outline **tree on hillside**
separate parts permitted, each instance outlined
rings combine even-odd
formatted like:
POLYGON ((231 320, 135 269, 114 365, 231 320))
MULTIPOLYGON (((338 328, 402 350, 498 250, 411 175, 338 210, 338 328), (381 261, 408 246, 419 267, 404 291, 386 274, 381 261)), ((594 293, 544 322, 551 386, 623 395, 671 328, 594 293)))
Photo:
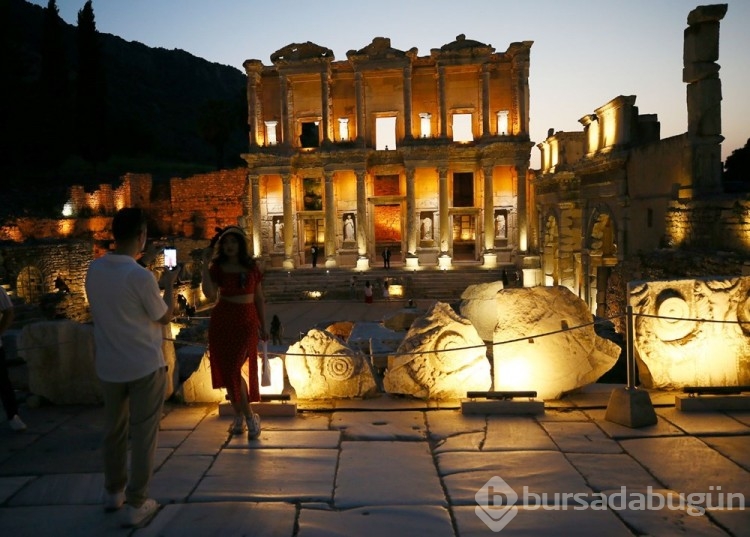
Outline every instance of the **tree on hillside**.
POLYGON ((35 118, 40 129, 38 136, 39 147, 38 156, 40 160, 46 160, 47 165, 58 166, 70 154, 71 126, 71 94, 69 84, 69 69, 63 32, 63 23, 55 0, 49 0, 44 16, 38 97, 40 101, 36 112, 41 117, 35 118))
POLYGON ((107 144, 106 79, 102 61, 102 47, 99 34, 96 29, 92 0, 88 0, 78 14, 76 35, 78 58, 78 68, 76 82, 76 138, 80 155, 85 159, 95 164, 104 161, 108 155, 107 144))
POLYGON ((723 182, 727 192, 746 192, 750 191, 750 140, 749 138, 744 147, 733 151, 727 158, 724 164, 723 182))

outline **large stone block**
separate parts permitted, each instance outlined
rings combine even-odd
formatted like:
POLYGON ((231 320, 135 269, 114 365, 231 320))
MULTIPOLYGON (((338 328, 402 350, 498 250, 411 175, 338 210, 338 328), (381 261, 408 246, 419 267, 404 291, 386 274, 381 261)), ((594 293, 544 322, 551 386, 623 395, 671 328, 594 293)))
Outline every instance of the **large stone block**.
POLYGON ((731 278, 722 277, 641 282, 630 282, 629 287, 629 301, 635 316, 634 347, 641 382, 645 387, 666 388, 690 386, 733 386, 750 384, 750 276, 739 276, 731 278))
POLYGON ((22 328, 18 343, 18 354, 27 362, 30 392, 43 397, 55 404, 99 404, 102 400, 101 386, 95 371, 93 325, 82 324, 67 320, 31 323, 22 328))
POLYGON ((563 286, 508 289, 497 294, 496 307, 501 314, 493 334, 494 390, 536 390, 540 399, 557 399, 564 393, 594 382, 615 365, 621 349, 614 343, 595 334, 593 323, 593 318, 584 301, 563 286))
POLYGON ((298 399, 318 399, 360 397, 371 397, 377 394, 377 385, 370 365, 363 355, 344 345, 341 339, 323 330, 312 329, 300 341, 289 347, 285 360, 286 369, 289 382, 295 390, 298 399))
POLYGON ((504 285, 501 281, 471 285, 461 294, 460 313, 471 321, 482 340, 491 342, 498 318, 503 313, 498 309, 496 299, 497 294, 504 289, 504 285))
POLYGON ((486 391, 491 387, 490 365, 486 355, 486 346, 469 320, 455 313, 448 304, 436 302, 424 316, 415 320, 397 350, 397 354, 391 359, 383 381, 385 390, 390 393, 403 394, 426 399, 457 399, 465 397, 467 391, 486 391))

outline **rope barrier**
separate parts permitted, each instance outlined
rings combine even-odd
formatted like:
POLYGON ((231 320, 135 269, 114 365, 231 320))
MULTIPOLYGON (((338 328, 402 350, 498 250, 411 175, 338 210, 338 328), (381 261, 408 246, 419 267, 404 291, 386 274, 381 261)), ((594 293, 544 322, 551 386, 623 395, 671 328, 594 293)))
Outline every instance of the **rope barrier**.
MULTIPOLYGON (((537 339, 608 322, 626 316, 626 314, 621 314, 606 318, 603 318, 571 327, 567 327, 552 331, 532 335, 528 335, 493 343, 493 345, 502 345, 537 339)), ((641 317, 682 321, 729 324, 750 324, 750 321, 732 321, 664 316, 640 313, 633 313, 633 317, 641 317)), ((416 356, 435 353, 437 351, 416 351, 402 352, 392 351, 394 352, 366 353, 375 357, 390 356, 416 356)), ((22 347, 16 347, 17 352, 27 351, 76 343, 76 341, 60 341, 48 344, 22 347)), ((162 339, 185 346, 207 347, 207 343, 202 343, 166 337, 162 339)), ((486 348, 486 344, 480 344, 453 348, 441 350, 442 353, 455 352, 482 348, 486 348)), ((282 356, 307 356, 303 353, 272 352, 270 354, 282 356)), ((210 317, 196 316, 178 319, 190 321, 195 320, 208 320, 210 317)), ((319 357, 340 357, 342 354, 314 354, 319 357)))

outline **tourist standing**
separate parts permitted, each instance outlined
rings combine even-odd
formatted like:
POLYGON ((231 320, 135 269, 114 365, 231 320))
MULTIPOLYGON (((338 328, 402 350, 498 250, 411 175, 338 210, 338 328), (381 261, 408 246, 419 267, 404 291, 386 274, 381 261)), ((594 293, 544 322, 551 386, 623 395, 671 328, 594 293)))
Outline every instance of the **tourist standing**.
POLYGON ((383 284, 383 298, 387 300, 390 298, 389 285, 389 283, 386 279, 383 284))
POLYGON ((384 268, 388 269, 389 267, 390 269, 390 263, 391 253, 390 248, 386 246, 383 250, 382 253, 383 260, 384 264, 384 268))
POLYGON ((271 321, 270 326, 270 333, 272 340, 272 344, 277 345, 282 345, 283 329, 280 319, 277 314, 274 314, 271 321))
POLYGON ((312 244, 311 248, 310 252, 311 250, 312 267, 315 268, 317 264, 318 250, 318 246, 317 248, 316 244, 312 244))
POLYGON ((205 295, 210 301, 217 301, 211 312, 208 335, 213 389, 226 387, 235 417, 229 433, 236 435, 242 434, 247 428, 248 441, 257 438, 261 432, 260 417, 251 410, 250 403, 260 401, 257 348, 260 337, 264 341, 269 338, 265 328, 265 300, 262 287, 262 274, 254 259, 249 256, 244 231, 236 226, 228 226, 217 237, 217 251, 214 257, 213 245, 204 250, 203 263, 202 288, 205 295), (242 375, 242 368, 249 358, 249 378, 247 383, 242 375))
POLYGON ((364 299, 365 303, 373 303, 373 289, 368 279, 365 283, 364 294, 364 299))
POLYGON ((12 324, 14 317, 14 310, 12 302, 4 289, 0 286, 0 392, 0 396, 8 421, 10 427, 13 431, 20 432, 26 430, 26 425, 21 419, 18 414, 18 405, 9 375, 6 359, 6 355, 5 350, 2 344, 2 335, 12 324))
POLYGON ((173 287, 179 271, 165 271, 163 278, 164 292, 162 296, 154 274, 136 262, 136 258, 144 248, 147 236, 146 215, 141 208, 124 208, 117 212, 112 221, 112 231, 115 243, 114 251, 91 262, 87 272, 85 285, 93 320, 96 370, 102 385, 105 416, 104 458, 105 510, 112 511, 120 509, 127 500, 125 526, 140 526, 145 524, 158 512, 159 504, 147 495, 153 471, 158 432, 166 389, 166 366, 162 350, 162 328, 172 320, 174 305, 173 287), (128 475, 128 438, 131 446, 130 471, 128 475))

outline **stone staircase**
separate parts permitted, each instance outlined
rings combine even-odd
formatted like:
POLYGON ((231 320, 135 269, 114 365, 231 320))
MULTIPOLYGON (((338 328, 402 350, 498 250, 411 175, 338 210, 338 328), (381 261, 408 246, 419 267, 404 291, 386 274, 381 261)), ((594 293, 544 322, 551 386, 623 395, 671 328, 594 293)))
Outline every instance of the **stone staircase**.
POLYGON ((388 281, 392 293, 391 300, 432 299, 451 302, 459 299, 463 291, 470 285, 501 280, 504 268, 509 278, 509 286, 520 285, 515 266, 510 265, 489 270, 476 265, 457 266, 444 271, 437 268, 422 268, 415 271, 394 267, 390 269, 373 268, 361 273, 352 269, 332 268, 334 269, 304 267, 289 271, 281 269, 267 269, 264 276, 263 287, 267 302, 291 302, 313 300, 345 300, 356 299, 363 300, 363 292, 365 281, 370 281, 376 299, 382 299, 384 282, 388 281), (356 276, 355 293, 351 292, 351 279, 356 276), (402 293, 399 297, 399 285, 402 293))

